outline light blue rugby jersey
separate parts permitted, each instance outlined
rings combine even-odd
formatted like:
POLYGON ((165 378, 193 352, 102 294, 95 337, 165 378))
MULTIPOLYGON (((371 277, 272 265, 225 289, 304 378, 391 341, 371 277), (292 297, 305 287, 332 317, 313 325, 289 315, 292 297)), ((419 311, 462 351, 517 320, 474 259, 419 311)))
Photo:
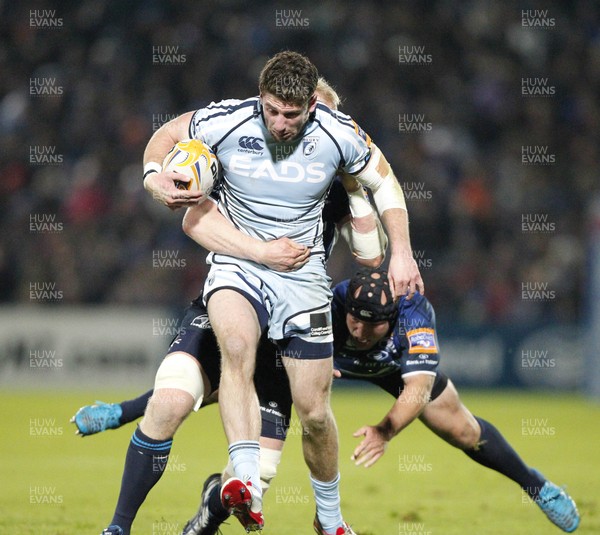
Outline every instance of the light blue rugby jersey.
POLYGON ((220 190, 219 209, 238 228, 249 235, 262 240, 286 237, 313 248, 313 254, 323 251, 323 225, 321 215, 326 196, 337 170, 341 168, 350 173, 359 173, 370 159, 370 138, 346 115, 319 104, 299 137, 290 142, 276 142, 266 128, 258 96, 245 100, 225 100, 195 111, 189 129, 190 138, 200 139, 213 148, 223 168, 223 179, 220 190))

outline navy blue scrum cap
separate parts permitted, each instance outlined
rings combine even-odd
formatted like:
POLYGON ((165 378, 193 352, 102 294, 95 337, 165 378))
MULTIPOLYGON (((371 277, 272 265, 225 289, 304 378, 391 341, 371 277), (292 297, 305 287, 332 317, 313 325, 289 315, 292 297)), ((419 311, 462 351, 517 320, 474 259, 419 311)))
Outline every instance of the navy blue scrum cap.
POLYGON ((349 282, 345 306, 345 311, 357 319, 365 322, 374 323, 385 321, 389 321, 392 326, 398 317, 398 303, 394 299, 389 284, 387 271, 383 270, 363 268, 356 273, 349 282))

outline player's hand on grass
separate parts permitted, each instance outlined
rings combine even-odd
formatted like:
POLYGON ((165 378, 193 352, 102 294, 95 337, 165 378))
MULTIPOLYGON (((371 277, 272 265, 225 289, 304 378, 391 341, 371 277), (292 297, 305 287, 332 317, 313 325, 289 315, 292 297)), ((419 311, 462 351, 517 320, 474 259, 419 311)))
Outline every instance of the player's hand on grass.
POLYGON ((183 207, 196 205, 205 195, 200 191, 189 191, 186 189, 179 189, 176 185, 189 182, 191 179, 183 174, 172 172, 149 173, 144 180, 144 188, 151 193, 154 199, 173 210, 183 207))
POLYGON ((388 280, 394 296, 398 297, 406 295, 409 300, 418 290, 422 295, 425 292, 424 283, 415 260, 410 250, 406 250, 405 252, 401 253, 392 254, 388 269, 388 280))
POLYGON ((364 426, 355 432, 352 436, 357 437, 365 436, 364 438, 356 448, 351 458, 357 466, 363 465, 367 468, 373 465, 385 452, 388 442, 385 432, 380 426, 364 426))
POLYGON ((300 244, 286 237, 264 242, 259 255, 258 262, 276 271, 285 272, 295 271, 307 263, 310 256, 310 248, 300 244))

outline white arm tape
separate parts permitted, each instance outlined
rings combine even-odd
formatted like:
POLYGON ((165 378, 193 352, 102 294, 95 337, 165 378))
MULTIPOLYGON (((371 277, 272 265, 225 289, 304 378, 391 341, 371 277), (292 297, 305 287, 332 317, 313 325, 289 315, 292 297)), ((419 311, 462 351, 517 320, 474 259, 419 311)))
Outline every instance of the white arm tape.
POLYGON ((372 207, 366 195, 364 188, 361 185, 358 189, 352 192, 347 192, 349 201, 350 211, 353 218, 366 217, 364 216, 370 215, 373 211, 372 207))
POLYGON ((162 171, 162 167, 159 163, 150 161, 144 165, 144 175, 146 175, 149 171, 153 171, 159 173, 162 171))
POLYGON ((371 189, 373 194, 373 199, 380 216, 386 210, 392 208, 400 208, 406 210, 406 205, 402 189, 395 176, 389 164, 379 149, 373 143, 371 160, 367 166, 356 178, 362 185, 371 189))
POLYGON ((385 253, 387 246, 387 237, 382 227, 381 223, 378 219, 376 222, 376 228, 366 233, 360 233, 350 226, 350 241, 352 252, 360 259, 370 260, 380 256, 385 257, 385 253))
POLYGON ((376 221, 377 227, 366 233, 359 233, 352 227, 351 222, 344 223, 339 232, 348 244, 352 252, 357 258, 367 260, 375 258, 379 256, 385 256, 388 240, 380 221, 376 221))
POLYGON ((381 185, 378 189, 373 191, 373 199, 376 205, 379 215, 383 214, 387 210, 393 208, 398 208, 406 210, 406 205, 404 195, 401 187, 392 173, 386 177, 381 185))

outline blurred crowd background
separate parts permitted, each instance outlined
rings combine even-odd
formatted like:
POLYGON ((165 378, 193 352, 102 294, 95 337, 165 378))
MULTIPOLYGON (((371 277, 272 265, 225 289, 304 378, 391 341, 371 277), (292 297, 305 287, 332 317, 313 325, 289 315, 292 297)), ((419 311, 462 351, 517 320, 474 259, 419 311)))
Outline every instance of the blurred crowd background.
MULTIPOLYGON (((257 74, 269 56, 285 47, 306 53, 343 97, 342 110, 351 115, 385 152, 407 194, 413 247, 430 297, 440 316, 468 324, 502 324, 553 321, 577 322, 582 319, 586 281, 586 213, 589 201, 600 190, 600 7, 596 2, 386 1, 325 0, 319 3, 282 2, 109 0, 0 2, 0 302, 30 303, 30 283, 50 282, 63 293, 61 303, 159 304, 181 308, 197 295, 207 269, 204 252, 181 233, 182 212, 169 212, 142 189, 143 148, 155 129, 169 118, 223 98, 245 98, 257 94, 257 74), (178 267, 157 269, 152 258, 165 253, 177 255, 178 267), (526 299, 522 291, 533 284, 553 293, 551 298, 526 299), (544 162, 523 162, 523 153, 533 147, 547 151, 544 162), (54 222, 54 231, 36 230, 44 217, 54 222), (537 219, 547 224, 524 228, 523 222, 537 219), (44 151, 54 151, 54 159, 34 157, 44 151), (36 95, 40 83, 49 90, 36 95), (530 95, 524 87, 540 88, 530 95)), ((328 268, 335 283, 353 272, 352 259, 339 247, 328 268)))

